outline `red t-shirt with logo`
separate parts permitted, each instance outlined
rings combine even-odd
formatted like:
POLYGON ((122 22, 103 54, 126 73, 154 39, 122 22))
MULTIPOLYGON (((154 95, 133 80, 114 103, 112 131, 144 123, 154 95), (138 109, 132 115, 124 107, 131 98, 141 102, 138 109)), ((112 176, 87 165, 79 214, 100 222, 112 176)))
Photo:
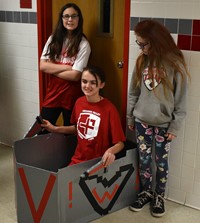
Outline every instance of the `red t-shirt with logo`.
POLYGON ((99 157, 103 156, 104 152, 110 147, 120 141, 125 141, 125 136, 121 124, 118 111, 115 107, 109 100, 104 98, 100 101, 96 103, 92 103, 88 102, 85 96, 83 96, 76 101, 75 106, 72 113, 71 119, 71 123, 76 124, 77 126, 77 135, 78 141, 74 156, 72 158, 70 165, 78 163, 99 157))
POLYGON ((81 89, 81 85, 80 81, 67 81, 63 79, 57 77, 53 75, 49 75, 48 80, 48 85, 45 98, 43 103, 43 107, 50 107, 48 108, 55 107, 60 107, 64 108, 68 110, 72 110, 76 100, 81 96, 83 95, 81 89))
MULTIPOLYGON (((60 107, 64 108, 68 110, 72 110, 75 102, 76 102, 77 98, 83 95, 81 89, 81 85, 80 81, 70 81, 62 79, 57 77, 52 74, 49 74, 47 78, 48 80, 48 85, 46 90, 46 94, 42 106, 50 108, 55 107, 60 107)), ((66 39, 63 45, 63 48, 60 56, 59 59, 57 59, 55 63, 68 65, 72 66, 72 70, 76 70, 82 72, 84 67, 87 65, 89 57, 91 50, 89 43, 85 37, 83 37, 79 45, 79 49, 78 54, 72 57, 68 57, 67 52, 66 46, 67 46, 68 39, 66 39)), ((50 36, 47 41, 43 50, 42 54, 41 59, 48 60, 49 56, 45 54, 48 52, 48 47, 51 41, 52 37, 53 36, 50 36)))

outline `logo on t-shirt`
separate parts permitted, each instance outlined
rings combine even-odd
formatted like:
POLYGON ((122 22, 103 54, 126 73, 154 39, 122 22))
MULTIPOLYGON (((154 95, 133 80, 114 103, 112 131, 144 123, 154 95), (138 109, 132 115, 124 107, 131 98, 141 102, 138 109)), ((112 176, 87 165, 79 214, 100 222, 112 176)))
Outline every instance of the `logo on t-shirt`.
POLYGON ((78 121, 77 126, 78 135, 82 138, 90 140, 97 136, 98 134, 99 127, 100 123, 100 119, 101 120, 98 113, 95 113, 91 111, 82 111, 84 112, 80 113, 78 121))
POLYGON ((161 78, 160 78, 158 73, 157 75, 157 70, 155 66, 153 69, 153 79, 148 73, 148 68, 144 69, 143 74, 144 84, 147 88, 147 89, 151 91, 157 87, 161 82, 161 78))

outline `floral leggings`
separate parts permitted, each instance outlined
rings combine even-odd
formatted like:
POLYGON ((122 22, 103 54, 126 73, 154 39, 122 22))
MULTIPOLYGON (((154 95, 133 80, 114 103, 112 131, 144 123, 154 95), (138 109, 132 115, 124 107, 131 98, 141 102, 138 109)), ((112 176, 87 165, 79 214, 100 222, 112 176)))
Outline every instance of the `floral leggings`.
POLYGON ((137 145, 139 152, 139 162, 140 178, 143 189, 144 190, 153 190, 152 179, 152 148, 154 140, 155 140, 155 153, 156 175, 156 179, 155 190, 157 194, 164 195, 165 191, 166 184, 168 176, 168 154, 170 147, 170 141, 168 141, 165 135, 167 131, 167 128, 151 126, 143 123, 136 122, 135 124, 137 141, 137 145))

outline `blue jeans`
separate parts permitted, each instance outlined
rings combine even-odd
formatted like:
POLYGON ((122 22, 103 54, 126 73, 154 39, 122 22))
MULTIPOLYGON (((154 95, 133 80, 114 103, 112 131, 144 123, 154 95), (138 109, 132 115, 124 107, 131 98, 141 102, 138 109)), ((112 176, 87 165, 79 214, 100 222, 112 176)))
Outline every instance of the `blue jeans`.
POLYGON ((156 167, 156 181, 155 190, 157 194, 164 195, 167 181, 168 177, 168 154, 170 147, 170 141, 168 141, 166 136, 165 135, 167 132, 167 128, 151 126, 143 123, 136 122, 135 125, 137 141, 137 146, 139 153, 139 164, 140 178, 143 190, 153 190, 152 179, 152 150, 153 142, 155 142, 155 158, 154 156, 156 167))

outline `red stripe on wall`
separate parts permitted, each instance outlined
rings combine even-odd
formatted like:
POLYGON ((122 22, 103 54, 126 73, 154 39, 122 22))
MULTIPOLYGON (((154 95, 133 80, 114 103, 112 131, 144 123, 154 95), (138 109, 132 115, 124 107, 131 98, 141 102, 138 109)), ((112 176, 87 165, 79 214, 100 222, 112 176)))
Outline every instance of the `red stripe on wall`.
POLYGON ((20 0, 20 8, 32 8, 32 0, 20 0))

